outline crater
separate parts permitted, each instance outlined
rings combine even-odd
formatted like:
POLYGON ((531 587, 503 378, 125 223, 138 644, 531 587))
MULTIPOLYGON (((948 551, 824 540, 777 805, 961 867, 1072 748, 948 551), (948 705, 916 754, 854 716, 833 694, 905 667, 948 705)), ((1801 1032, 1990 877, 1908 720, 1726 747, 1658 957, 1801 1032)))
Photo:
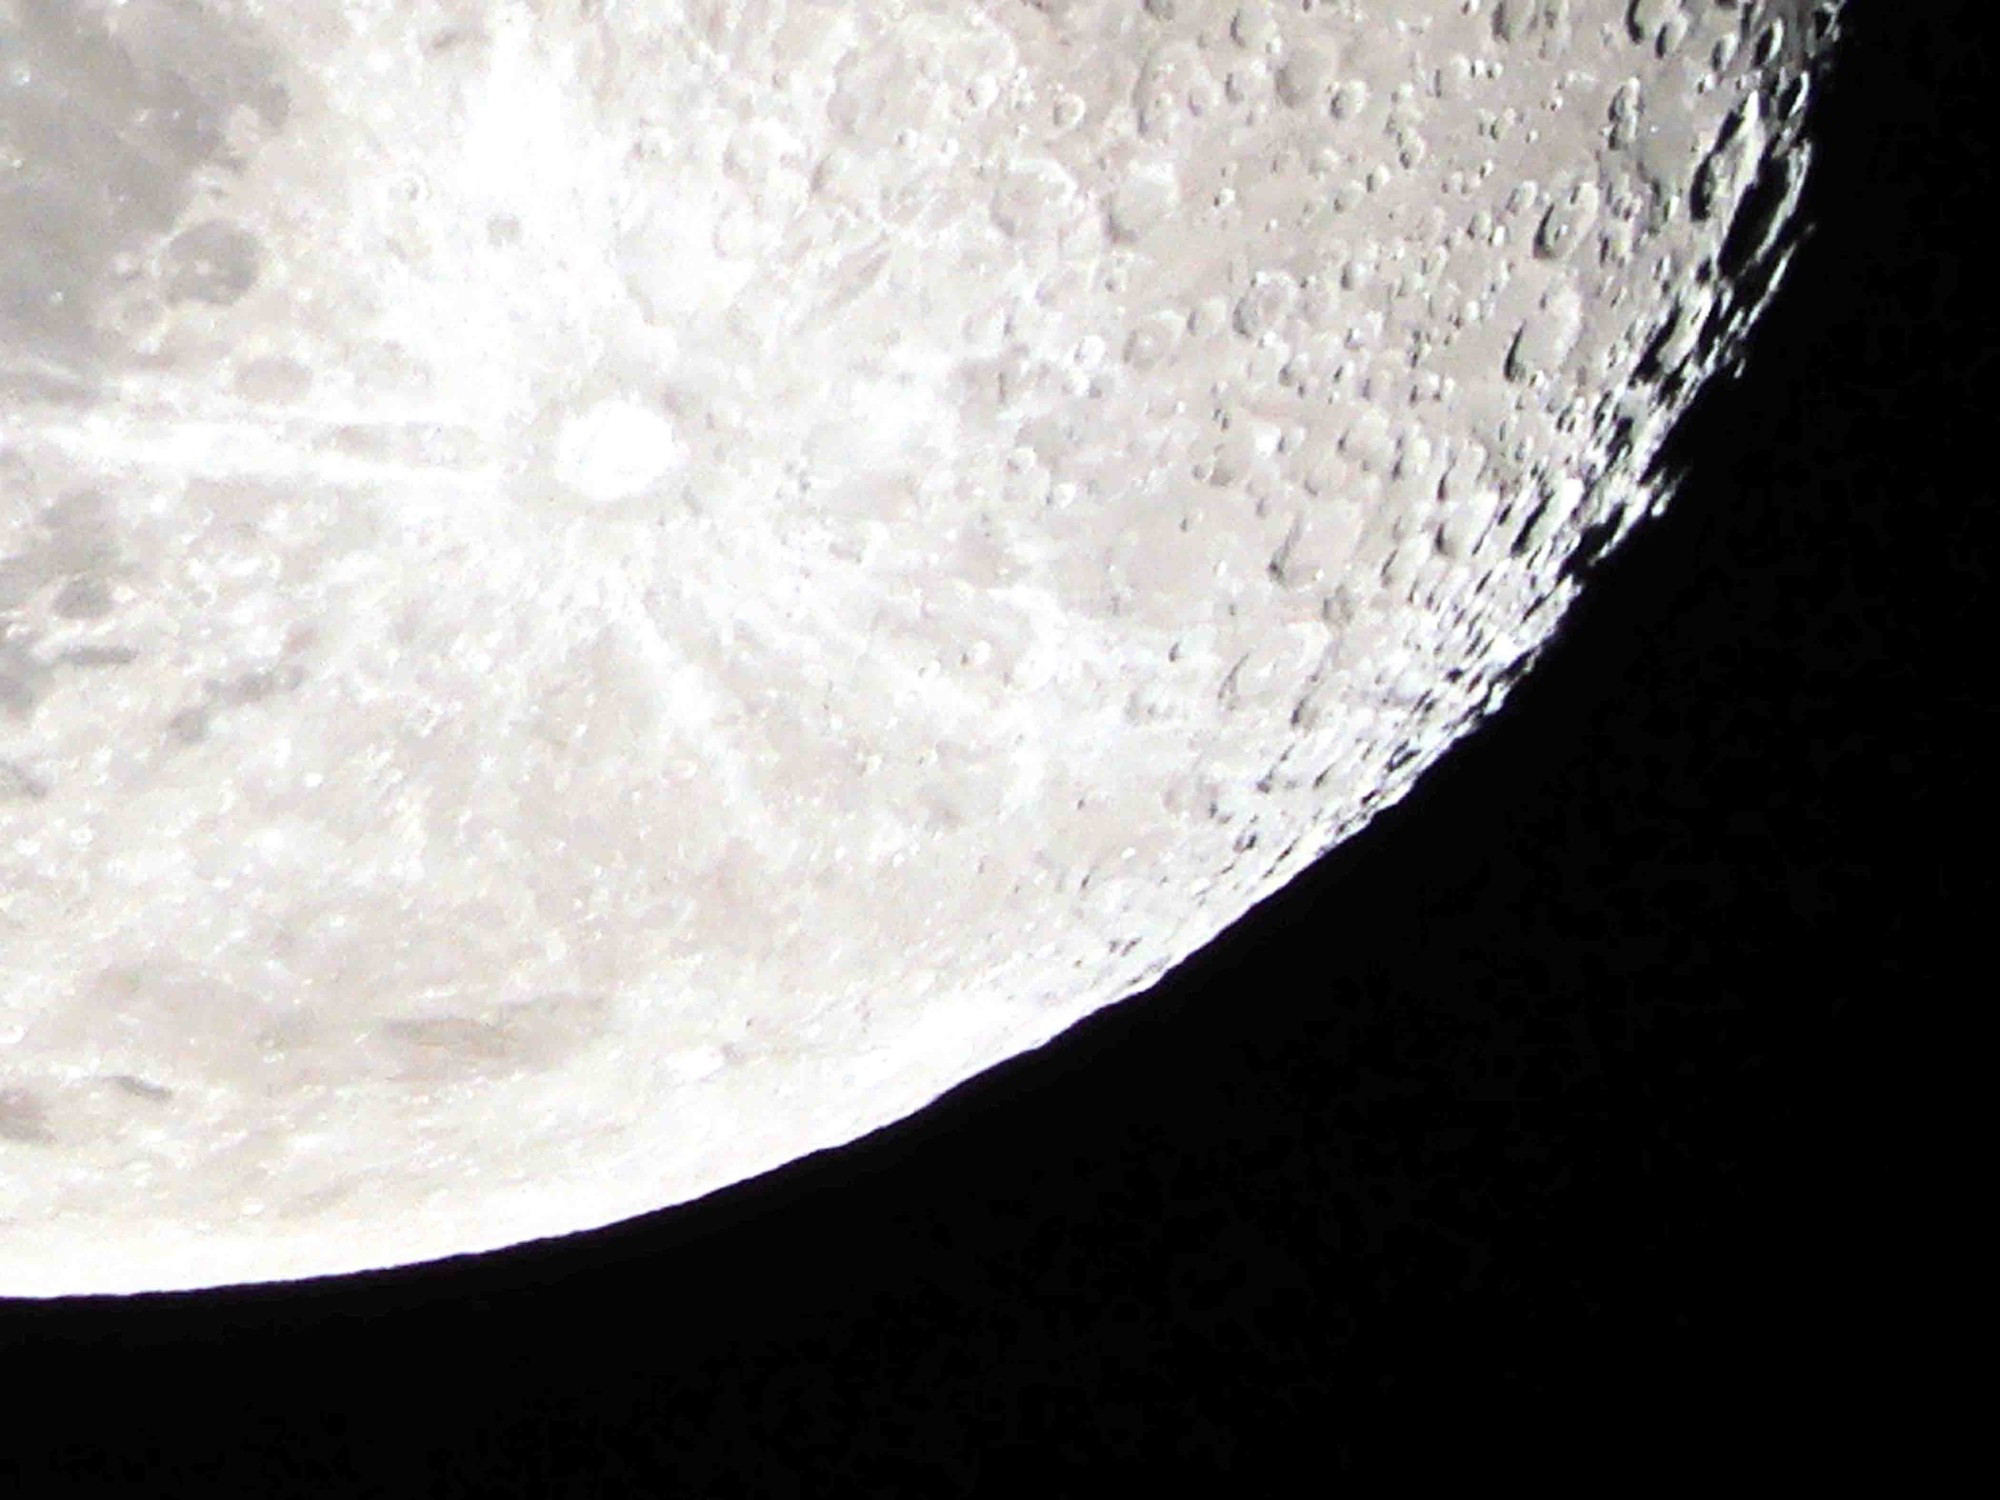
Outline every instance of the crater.
POLYGON ((133 1097, 155 1103, 164 1103, 174 1099, 174 1090, 134 1075, 122 1074, 113 1076, 110 1081, 122 1092, 133 1097))
POLYGON ((197 302, 219 307, 232 305, 253 290, 261 274, 262 252, 257 240, 243 228, 220 221, 207 221, 180 232, 166 248, 163 269, 168 297, 176 302, 197 302))
POLYGON ((645 491, 685 461, 686 453, 673 424, 664 414, 628 398, 602 399, 565 423, 557 440, 554 461, 556 478, 569 490, 598 505, 631 498, 645 491))
POLYGON ((12 760, 0 760, 0 804, 12 801, 41 801, 48 795, 48 786, 24 766, 12 760))
POLYGON ((0 1088, 0 1141, 31 1145, 53 1145, 57 1138, 50 1125, 48 1107, 40 1094, 24 1087, 0 1088))

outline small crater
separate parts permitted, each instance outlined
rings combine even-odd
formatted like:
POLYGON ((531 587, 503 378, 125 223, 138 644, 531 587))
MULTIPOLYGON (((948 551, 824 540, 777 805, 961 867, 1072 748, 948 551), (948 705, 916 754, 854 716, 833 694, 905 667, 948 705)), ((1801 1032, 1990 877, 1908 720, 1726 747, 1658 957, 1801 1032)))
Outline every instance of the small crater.
POLYGON ((133 1097, 156 1103, 164 1103, 173 1099, 174 1091, 170 1088, 133 1075, 116 1075, 110 1080, 120 1091, 133 1097))
POLYGON ((281 666, 254 670, 241 675, 230 682, 225 691, 226 700, 238 706, 260 703, 280 694, 298 689, 304 681, 304 670, 294 663, 281 666))
POLYGON ((50 674, 49 669, 29 651, 27 637, 10 640, 4 628, 0 628, 0 715, 24 720, 32 714, 47 692, 50 674))
POLYGON ((0 1088, 0 1141, 34 1145, 53 1145, 57 1139, 49 1124, 47 1105, 38 1093, 22 1087, 0 1088))
POLYGON ((115 602, 109 581, 99 576, 88 575, 71 579, 58 593, 52 605, 53 611, 58 617, 69 620, 90 620, 102 618, 114 612, 115 602))
POLYGON ((1568 555, 1559 568, 1559 574, 1566 579, 1580 581, 1589 576, 1610 542, 1615 539, 1623 519, 1623 506, 1615 507, 1603 518, 1585 527, 1578 535, 1568 555))
POLYGON ((204 705, 181 710, 168 720, 166 728, 169 736, 182 745, 194 745, 203 742, 208 736, 211 713, 204 705))
POLYGON ((1796 186, 1791 165, 1781 160, 1763 161, 1738 207, 1718 254, 1718 268, 1725 281, 1737 281, 1751 263, 1764 257, 1789 227, 1788 213, 1796 186))
POLYGON ((41 801, 48 795, 48 786, 16 761, 0 760, 0 805, 12 801, 41 801))

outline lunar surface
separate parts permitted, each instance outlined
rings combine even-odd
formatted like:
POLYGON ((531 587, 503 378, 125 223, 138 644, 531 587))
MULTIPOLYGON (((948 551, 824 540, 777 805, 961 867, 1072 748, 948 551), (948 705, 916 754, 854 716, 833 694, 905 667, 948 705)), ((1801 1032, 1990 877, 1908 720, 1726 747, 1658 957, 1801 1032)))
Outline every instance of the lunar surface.
POLYGON ((0 1295, 122 1293, 304 1278, 500 1248, 653 1212, 865 1134, 1146 986, 1402 793, 1549 637, 1593 556, 1665 499, 1649 461, 1699 383, 1728 363, 1784 268, 1812 75, 1837 26, 1832 4, 1786 0, 0 0, 0 1295))

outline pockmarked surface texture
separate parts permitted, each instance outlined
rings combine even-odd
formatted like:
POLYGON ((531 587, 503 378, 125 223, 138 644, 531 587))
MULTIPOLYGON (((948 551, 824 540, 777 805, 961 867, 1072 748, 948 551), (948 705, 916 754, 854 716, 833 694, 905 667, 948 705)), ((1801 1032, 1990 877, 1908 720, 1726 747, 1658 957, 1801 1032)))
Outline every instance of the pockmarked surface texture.
POLYGON ((1784 268, 1813 65, 1835 33, 1835 6, 1804 0, 535 0, 0 0, 0 1295, 124 1292, 308 1277, 484 1250, 598 1226, 695 1197, 884 1124, 1150 982, 1404 791, 1552 632, 1587 560, 1663 499, 1647 464, 1697 385, 1727 362, 1784 268))

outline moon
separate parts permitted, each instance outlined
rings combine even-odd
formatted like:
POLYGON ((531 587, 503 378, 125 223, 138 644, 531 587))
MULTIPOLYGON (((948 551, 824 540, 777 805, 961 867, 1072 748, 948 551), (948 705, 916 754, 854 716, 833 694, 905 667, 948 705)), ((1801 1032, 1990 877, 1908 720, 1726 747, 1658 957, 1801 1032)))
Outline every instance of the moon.
POLYGON ((1528 666, 1599 556, 1671 496, 1654 456, 1693 393, 1736 360, 1789 255, 1811 80, 1839 27, 1825 0, 894 0, 0 0, 0 1295, 122 1294, 322 1277, 515 1246, 652 1213, 869 1133, 1150 984, 1398 797, 1528 666))

